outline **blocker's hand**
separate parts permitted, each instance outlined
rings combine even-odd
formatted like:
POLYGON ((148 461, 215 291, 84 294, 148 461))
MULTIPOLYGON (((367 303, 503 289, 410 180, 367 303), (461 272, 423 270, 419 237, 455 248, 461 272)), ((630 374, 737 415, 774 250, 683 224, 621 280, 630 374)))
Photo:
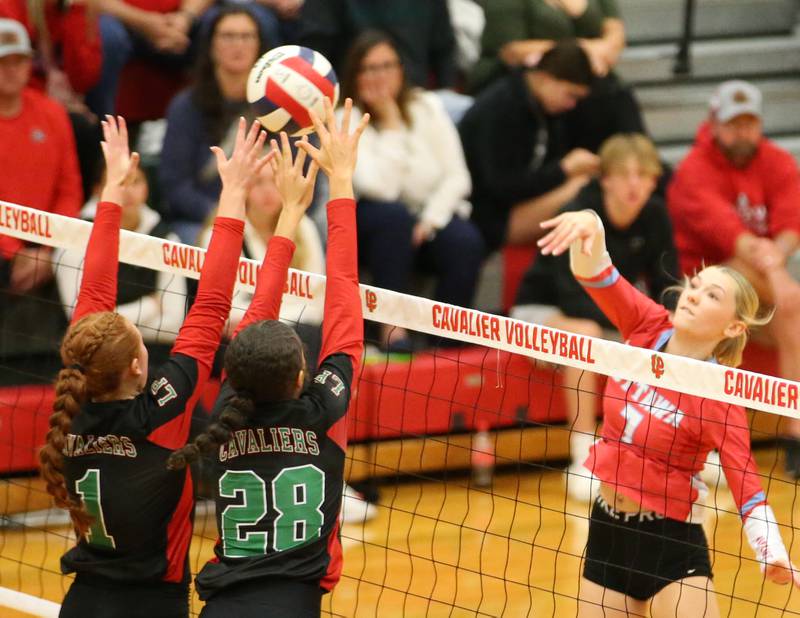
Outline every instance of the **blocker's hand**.
MULTIPOLYGON (((299 216, 305 214, 313 199, 315 181, 318 170, 316 162, 311 162, 305 175, 303 170, 307 155, 305 150, 299 149, 293 162, 288 136, 284 131, 280 135, 281 143, 280 149, 275 139, 271 141, 272 152, 276 153, 271 162, 275 182, 282 199, 282 206, 284 210, 296 210, 299 216)), ((300 143, 308 142, 305 136, 300 143)))
POLYGON ((591 251, 596 235, 601 232, 596 215, 590 211, 564 213, 541 223, 541 228, 552 230, 537 242, 542 255, 560 255, 569 249, 570 245, 577 240, 581 241, 581 251, 586 255, 591 255, 591 251))
POLYGON ((262 169, 274 155, 274 151, 260 157, 259 156, 263 151, 266 138, 266 131, 261 130, 261 124, 255 120, 246 134, 246 120, 241 116, 239 123, 234 150, 229 160, 222 149, 217 146, 212 146, 211 149, 216 158, 218 170, 224 189, 249 191, 256 178, 262 169))
POLYGON ((341 121, 341 126, 337 127, 335 114, 330 100, 325 97, 325 119, 324 123, 311 109, 310 116, 320 141, 319 149, 307 142, 297 143, 298 147, 305 151, 319 166, 332 181, 337 179, 351 181, 355 169, 359 140, 369 121, 369 114, 364 114, 360 120, 354 132, 350 132, 351 115, 353 104, 351 98, 347 98, 344 105, 344 111, 341 121))

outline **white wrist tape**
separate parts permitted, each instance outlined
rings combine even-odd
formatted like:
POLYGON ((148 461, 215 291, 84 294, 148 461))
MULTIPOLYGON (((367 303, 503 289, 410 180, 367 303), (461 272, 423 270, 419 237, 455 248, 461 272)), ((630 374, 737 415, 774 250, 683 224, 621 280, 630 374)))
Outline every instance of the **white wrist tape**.
POLYGON ((766 564, 771 564, 778 560, 789 561, 788 553, 783 543, 778 525, 773 511, 769 505, 761 504, 752 509, 745 521, 743 526, 750 545, 754 551, 763 572, 766 564))

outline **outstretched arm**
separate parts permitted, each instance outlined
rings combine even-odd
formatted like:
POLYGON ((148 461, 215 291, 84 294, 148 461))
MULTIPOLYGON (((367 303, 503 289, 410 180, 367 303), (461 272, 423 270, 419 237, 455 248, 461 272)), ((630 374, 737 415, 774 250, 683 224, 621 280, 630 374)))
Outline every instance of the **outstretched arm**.
POLYGON ((542 223, 542 227, 552 230, 537 243, 543 255, 559 255, 569 249, 571 268, 574 276, 597 305, 626 339, 646 323, 653 328, 663 323, 664 328, 669 325, 669 315, 664 307, 653 301, 623 278, 613 265, 606 247, 603 224, 598 215, 590 209, 576 212, 566 212, 542 223))
POLYGON ((206 371, 210 371, 211 366, 230 307, 236 273, 240 256, 245 212, 245 199, 253 182, 260 171, 268 163, 269 155, 258 158, 263 149, 266 133, 261 131, 258 122, 254 122, 249 132, 245 136, 245 120, 241 118, 232 158, 228 160, 219 148, 213 147, 223 184, 218 212, 211 241, 205 259, 195 302, 181 329, 172 352, 194 357, 206 371))
POLYGON ((318 168, 317 164, 312 161, 306 174, 302 173, 307 154, 301 149, 293 162, 287 133, 281 133, 281 150, 276 142, 272 140, 272 150, 275 154, 271 162, 274 178, 282 199, 282 209, 275 232, 269 243, 266 255, 257 279, 255 294, 247 311, 234 332, 233 337, 252 323, 262 320, 274 320, 279 318, 282 297, 287 278, 289 266, 295 250, 295 240, 297 229, 313 199, 314 185, 318 168))
POLYGON ((326 99, 326 118, 324 124, 312 111, 312 119, 320 140, 320 150, 306 142, 300 144, 328 176, 330 183, 330 200, 327 206, 328 224, 328 242, 326 268, 327 276, 321 356, 322 361, 333 354, 346 354, 351 358, 353 375, 357 375, 363 349, 363 319, 358 279, 358 269, 355 203, 352 184, 352 179, 357 159, 358 140, 369 122, 369 115, 363 115, 354 132, 350 134, 350 119, 353 102, 348 98, 345 103, 340 127, 336 127, 336 118, 330 101, 326 99))
POLYGON ((129 152, 127 127, 123 117, 106 116, 102 124, 104 139, 101 143, 106 165, 106 182, 101 195, 86 252, 83 275, 76 307, 72 317, 73 324, 88 314, 103 311, 114 311, 116 306, 118 262, 122 193, 124 187, 131 179, 138 165, 138 154, 129 152))

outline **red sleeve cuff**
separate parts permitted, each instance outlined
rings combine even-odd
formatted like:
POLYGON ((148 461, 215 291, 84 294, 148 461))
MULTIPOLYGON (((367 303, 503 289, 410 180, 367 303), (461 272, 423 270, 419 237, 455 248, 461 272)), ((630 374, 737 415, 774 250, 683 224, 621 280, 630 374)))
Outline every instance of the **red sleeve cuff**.
POLYGON ((214 223, 214 229, 222 229, 236 233, 243 233, 244 229, 244 221, 236 218, 222 217, 216 217, 214 223))
POLYGON ((271 238, 268 244, 268 248, 275 247, 284 247, 293 254, 296 249, 296 244, 290 239, 283 236, 278 235, 271 238))

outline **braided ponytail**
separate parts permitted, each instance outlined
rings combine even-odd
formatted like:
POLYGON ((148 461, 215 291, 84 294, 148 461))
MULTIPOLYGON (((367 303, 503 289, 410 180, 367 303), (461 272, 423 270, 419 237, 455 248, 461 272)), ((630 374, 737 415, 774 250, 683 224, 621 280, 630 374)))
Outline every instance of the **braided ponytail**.
POLYGON ((207 430, 200 434, 191 442, 185 446, 173 452, 168 459, 167 464, 168 469, 175 470, 183 469, 194 462, 202 455, 209 455, 221 446, 233 439, 233 432, 243 427, 252 414, 255 408, 255 403, 247 393, 241 392, 235 394, 226 405, 218 420, 210 425, 207 430))
POLYGON ((66 441, 66 436, 70 432, 73 418, 77 415, 86 399, 86 378, 82 371, 74 368, 60 370, 55 387, 56 397, 53 407, 54 411, 49 420, 50 429, 47 434, 47 443, 40 451, 39 456, 42 476, 46 483, 46 489, 53 497, 56 506, 68 510, 76 529, 81 535, 85 533, 91 523, 91 516, 84 510, 80 501, 68 494, 63 473, 63 452, 66 441))
POLYGON ((45 444, 39 452, 42 476, 46 483, 46 490, 53 496, 55 505, 68 510, 77 531, 81 535, 85 534, 92 522, 92 518, 85 510, 80 500, 69 493, 64 476, 64 453, 68 435, 71 431, 73 420, 86 402, 93 398, 115 391, 120 385, 123 372, 137 355, 139 342, 133 328, 123 317, 111 312, 101 312, 86 316, 70 327, 61 345, 61 358, 65 368, 59 371, 55 385, 55 399, 45 444))

